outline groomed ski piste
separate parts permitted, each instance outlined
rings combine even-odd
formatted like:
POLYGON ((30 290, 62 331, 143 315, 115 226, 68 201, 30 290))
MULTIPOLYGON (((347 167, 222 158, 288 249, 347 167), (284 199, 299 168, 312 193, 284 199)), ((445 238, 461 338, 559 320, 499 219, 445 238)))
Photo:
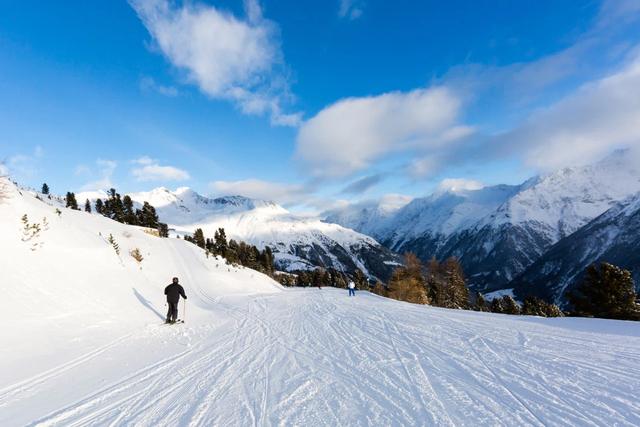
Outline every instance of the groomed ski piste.
POLYGON ((361 291, 349 299, 345 289, 285 289, 257 271, 227 265, 222 259, 209 258, 193 244, 175 239, 163 239, 96 215, 55 207, 36 199, 34 195, 6 183, 6 196, 0 200, 0 261, 3 322, 0 337, 0 426, 108 425, 145 426, 393 425, 640 426, 640 323, 572 318, 547 319, 449 310, 398 302, 361 291), (182 301, 179 307, 184 324, 164 325, 164 288, 177 275, 187 292, 186 314, 182 301), (21 219, 26 213, 29 223, 41 223, 40 233, 25 233, 21 219), (140 263, 128 254, 137 247, 144 258, 140 263), (118 244, 119 255, 108 241, 110 234, 118 244))

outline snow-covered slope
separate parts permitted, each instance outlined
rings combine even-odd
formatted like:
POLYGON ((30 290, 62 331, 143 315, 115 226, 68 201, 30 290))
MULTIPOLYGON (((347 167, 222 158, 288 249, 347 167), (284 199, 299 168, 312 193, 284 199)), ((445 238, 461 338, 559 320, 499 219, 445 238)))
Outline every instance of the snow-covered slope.
POLYGON ((574 233, 562 239, 553 246, 512 283, 518 293, 523 294, 532 292, 551 301, 562 302, 565 291, 577 283, 583 275, 585 268, 592 264, 605 261, 630 270, 634 277, 636 284, 640 286, 640 192, 614 206, 574 233), (534 283, 535 287, 530 286, 534 283))
POLYGON ((180 188, 173 192, 165 188, 159 188, 149 192, 131 194, 132 199, 140 203, 146 201, 155 206, 161 221, 165 222, 177 231, 191 233, 197 228, 202 228, 207 236, 212 237, 218 228, 224 228, 228 237, 254 244, 258 247, 270 246, 274 252, 279 267, 286 270, 309 269, 318 266, 330 267, 347 272, 353 272, 357 267, 370 276, 387 279, 398 262, 398 257, 369 237, 339 225, 293 215, 282 207, 272 202, 250 199, 240 196, 231 196, 212 199, 204 197, 187 188, 180 188))
MULTIPOLYGON (((108 342, 97 342, 78 357, 32 364, 38 374, 0 385, 0 424, 6 427, 29 425, 218 426, 276 425, 367 426, 431 425, 436 426, 613 426, 634 426, 640 424, 640 333, 634 322, 587 319, 544 319, 438 309, 389 300, 364 292, 351 299, 342 290, 288 290, 272 296, 223 297, 209 303, 210 317, 180 325, 136 327, 108 342)), ((87 340, 91 330, 74 335, 74 340, 87 340)), ((25 363, 33 362, 29 352, 21 354, 25 363)), ((67 338, 59 346, 75 344, 67 338)))
POLYGON ((52 363, 61 363, 80 355, 100 342, 148 324, 161 322, 165 313, 163 289, 176 275, 189 289, 189 318, 198 318, 211 299, 224 295, 282 291, 281 287, 270 278, 253 270, 228 267, 222 259, 206 258, 202 250, 190 243, 175 239, 163 239, 146 233, 140 228, 124 225, 98 215, 62 208, 58 216, 55 207, 38 200, 31 194, 3 181, 7 192, 0 200, 0 293, 3 299, 3 322, 0 383, 5 385, 37 373, 32 365, 23 361, 27 355, 32 362, 51 358, 52 363), (22 219, 25 214, 30 225, 39 224, 40 231, 25 233, 22 219), (137 247, 144 259, 139 264, 129 253, 137 247), (107 240, 111 234, 119 247, 119 256, 107 240))

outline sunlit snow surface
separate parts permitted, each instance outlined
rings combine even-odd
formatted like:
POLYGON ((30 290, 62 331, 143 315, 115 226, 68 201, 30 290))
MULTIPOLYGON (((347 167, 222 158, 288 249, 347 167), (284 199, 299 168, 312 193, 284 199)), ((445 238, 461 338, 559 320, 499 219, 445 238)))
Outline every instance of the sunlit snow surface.
POLYGON ((640 338, 637 324, 587 319, 543 319, 453 311, 399 303, 362 292, 350 299, 343 290, 309 289, 269 295, 207 299, 206 294, 198 294, 201 303, 208 303, 211 313, 183 325, 164 326, 151 316, 147 325, 134 328, 120 338, 96 346, 93 351, 56 366, 44 366, 38 374, 0 392, 0 423, 5 426, 30 424, 41 425, 516 425, 638 425, 640 421, 640 338))

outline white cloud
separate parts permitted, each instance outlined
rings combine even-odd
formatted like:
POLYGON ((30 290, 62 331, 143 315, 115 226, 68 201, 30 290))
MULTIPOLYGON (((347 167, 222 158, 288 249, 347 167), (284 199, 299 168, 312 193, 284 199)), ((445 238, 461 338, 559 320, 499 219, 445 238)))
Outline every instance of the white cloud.
POLYGON ((472 133, 472 128, 457 124, 461 102, 451 91, 443 87, 425 89, 417 89, 407 93, 393 92, 371 97, 343 99, 325 108, 316 115, 303 123, 297 136, 297 147, 296 156, 307 164, 312 175, 320 177, 332 177, 345 176, 367 167, 374 161, 389 153, 410 150, 432 151, 441 149, 448 144, 472 133))
POLYGON ((217 195, 240 195, 251 198, 257 199, 274 201, 280 204, 287 205, 296 205, 301 203, 307 198, 309 190, 306 186, 298 184, 290 184, 266 181, 255 179, 248 179, 236 181, 217 181, 210 183, 211 190, 217 195))
POLYGON ((446 178, 439 183, 435 192, 452 191, 477 190, 483 188, 484 184, 478 181, 462 178, 446 178))
MULTIPOLYGON (((81 187, 81 191, 105 190, 115 187, 111 179, 118 163, 112 160, 98 159, 96 162, 98 178, 88 182, 81 187)), ((76 167, 76 174, 85 174, 91 170, 84 165, 80 165, 76 167)))
POLYGON ((185 171, 173 166, 164 166, 159 164, 158 161, 147 156, 144 156, 132 162, 140 166, 131 170, 132 175, 139 181, 182 181, 190 179, 190 175, 185 171))
POLYGON ((362 15, 363 11, 363 1, 357 0, 340 0, 338 12, 338 16, 341 18, 346 18, 350 20, 354 20, 358 18, 362 15))
POLYGON ((0 175, 11 175, 16 179, 20 180, 25 179, 30 179, 38 175, 40 161, 44 156, 44 151, 41 146, 37 145, 30 154, 22 154, 22 153, 13 155, 0 164, 0 175))
POLYGON ((169 97, 175 97, 179 95, 179 91, 175 87, 158 84, 152 77, 146 76, 140 80, 140 87, 143 91, 148 92, 156 92, 162 95, 169 97))
POLYGON ((543 170, 548 170, 572 164, 582 164, 596 160, 616 148, 640 147, 640 56, 615 74, 584 85, 572 94, 547 108, 536 112, 522 125, 500 137, 497 142, 513 151, 524 153, 525 163, 543 170))
POLYGON ((413 200, 412 196, 394 193, 390 193, 382 196, 379 201, 379 206, 384 210, 390 211, 394 211, 399 209, 406 205, 413 200))
POLYGON ((187 79, 211 98, 231 100, 246 114, 257 115, 270 114, 272 124, 293 126, 298 124, 301 118, 300 113, 288 114, 283 112, 283 105, 291 99, 283 63, 277 26, 263 17, 260 6, 256 0, 245 0, 246 17, 240 18, 212 6, 198 3, 186 2, 179 7, 167 0, 129 0, 131 4, 153 38, 159 49, 174 66, 186 72, 187 79))

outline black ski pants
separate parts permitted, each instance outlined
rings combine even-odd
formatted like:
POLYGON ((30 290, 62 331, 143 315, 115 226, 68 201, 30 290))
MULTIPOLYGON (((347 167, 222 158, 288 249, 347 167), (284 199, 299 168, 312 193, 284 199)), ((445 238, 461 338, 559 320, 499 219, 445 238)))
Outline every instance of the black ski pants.
POLYGON ((176 321, 178 317, 178 303, 176 302, 177 303, 167 302, 168 306, 167 319, 169 321, 176 321))

